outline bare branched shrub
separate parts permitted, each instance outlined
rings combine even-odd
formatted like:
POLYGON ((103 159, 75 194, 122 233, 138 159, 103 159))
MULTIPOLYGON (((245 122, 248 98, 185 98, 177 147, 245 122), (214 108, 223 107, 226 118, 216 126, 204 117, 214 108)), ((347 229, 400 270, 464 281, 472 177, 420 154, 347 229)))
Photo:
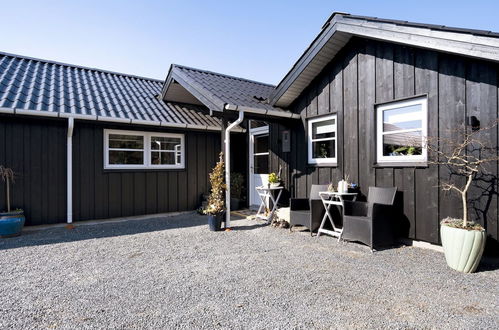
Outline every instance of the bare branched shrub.
POLYGON ((449 181, 441 183, 442 190, 447 191, 453 191, 459 194, 461 198, 463 206, 463 220, 462 227, 468 228, 468 202, 467 198, 469 189, 474 179, 481 174, 488 174, 487 164, 499 161, 497 150, 497 146, 489 145, 487 141, 482 137, 486 131, 497 129, 498 122, 497 121, 488 126, 477 130, 470 130, 464 125, 452 131, 453 138, 433 137, 428 137, 426 144, 428 151, 434 154, 434 159, 430 159, 428 163, 447 167, 452 175, 449 181), (465 177, 466 181, 461 184, 451 179, 457 176, 465 177))

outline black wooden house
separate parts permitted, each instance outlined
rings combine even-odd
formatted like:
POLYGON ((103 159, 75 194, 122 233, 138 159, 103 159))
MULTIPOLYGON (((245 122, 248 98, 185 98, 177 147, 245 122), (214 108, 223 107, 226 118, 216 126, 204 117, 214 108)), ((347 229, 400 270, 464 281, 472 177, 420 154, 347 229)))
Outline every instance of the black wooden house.
MULTIPOLYGON (((347 176, 365 193, 369 186, 397 186, 406 238, 439 244, 439 221, 448 216, 459 216, 460 206, 457 196, 443 193, 437 185, 449 175, 445 168, 427 164, 429 155, 422 142, 426 136, 447 137, 453 129, 474 119, 485 125, 498 119, 499 33, 335 13, 327 21, 318 35, 279 84, 275 86, 173 64, 165 81, 161 81, 8 54, 0 54, 0 162, 19 173, 13 196, 16 205, 26 210, 28 224, 66 222, 71 215, 75 221, 195 209, 199 204, 200 195, 208 190, 208 175, 228 137, 227 128, 237 124, 230 145, 232 169, 245 174, 248 204, 255 204, 254 187, 265 182, 267 173, 280 171, 288 197, 306 197, 312 184, 335 182, 347 176)), ((485 226, 489 237, 489 248, 497 244, 499 234, 497 180, 473 186, 474 205, 469 215, 485 226)), ((483 137, 498 146, 498 130, 483 137)), ((499 168, 495 165, 491 174, 496 176, 499 168)))

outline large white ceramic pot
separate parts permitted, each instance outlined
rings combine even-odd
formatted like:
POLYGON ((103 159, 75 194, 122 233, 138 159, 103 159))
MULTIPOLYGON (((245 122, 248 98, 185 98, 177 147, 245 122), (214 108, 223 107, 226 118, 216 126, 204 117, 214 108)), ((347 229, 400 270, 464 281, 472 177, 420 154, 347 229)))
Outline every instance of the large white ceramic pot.
POLYGON ((486 239, 486 235, 485 230, 468 229, 464 229, 441 224, 440 230, 443 249, 448 266, 458 271, 466 273, 471 273, 475 271, 479 263, 483 253, 486 239))

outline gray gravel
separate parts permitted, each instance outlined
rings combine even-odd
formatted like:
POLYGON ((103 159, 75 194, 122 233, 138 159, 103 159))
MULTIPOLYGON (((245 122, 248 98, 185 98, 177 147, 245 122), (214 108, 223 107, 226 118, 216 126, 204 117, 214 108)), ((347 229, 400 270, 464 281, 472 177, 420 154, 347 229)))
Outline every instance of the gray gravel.
POLYGON ((287 230, 268 227, 256 221, 242 220, 233 222, 236 230, 229 232, 208 232, 205 217, 190 214, 174 217, 80 226, 73 230, 58 228, 28 232, 20 237, 0 240, 0 328, 186 328, 439 328, 460 329, 499 328, 499 264, 482 265, 478 273, 466 275, 447 269, 443 255, 434 251, 408 247, 395 248, 371 254, 367 248, 358 244, 343 244, 330 237, 312 238, 305 232, 291 233, 287 230))

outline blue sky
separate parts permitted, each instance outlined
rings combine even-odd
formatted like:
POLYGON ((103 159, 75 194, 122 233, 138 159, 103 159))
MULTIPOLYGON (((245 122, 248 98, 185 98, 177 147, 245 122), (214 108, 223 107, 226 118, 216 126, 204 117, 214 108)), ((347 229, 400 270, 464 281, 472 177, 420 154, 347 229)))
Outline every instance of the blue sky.
POLYGON ((499 31, 499 1, 441 1, 435 0, 399 1, 312 1, 259 1, 193 1, 189 0, 171 1, 118 1, 104 0, 42 1, 0 0, 2 10, 0 40, 0 50, 8 52, 155 78, 164 79, 171 63, 177 63, 275 84, 283 77, 320 30, 321 26, 334 10, 353 14, 462 27, 499 31))

